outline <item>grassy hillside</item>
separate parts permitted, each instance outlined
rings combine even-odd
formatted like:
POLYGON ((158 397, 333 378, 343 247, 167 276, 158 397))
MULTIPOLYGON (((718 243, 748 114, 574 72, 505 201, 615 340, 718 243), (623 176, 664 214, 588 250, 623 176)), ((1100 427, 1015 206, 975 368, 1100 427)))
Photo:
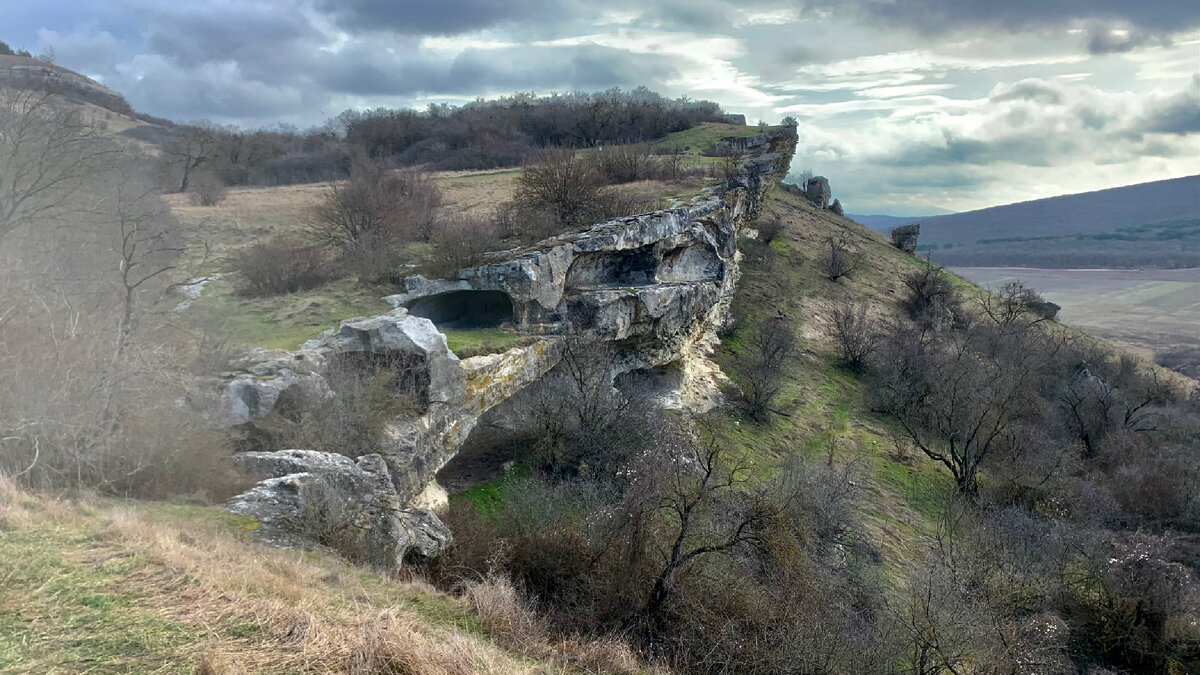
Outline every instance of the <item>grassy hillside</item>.
POLYGON ((1148 267, 1171 268, 1200 266, 1200 175, 988 208, 975 211, 921 219, 920 250, 929 252, 937 263, 956 266, 1099 267, 1148 267))
POLYGON ((426 675, 493 673, 645 672, 618 643, 562 644, 544 640, 505 587, 485 584, 463 598, 452 598, 420 582, 391 579, 318 554, 270 549, 247 539, 244 533, 255 526, 253 520, 229 515, 221 508, 162 502, 133 502, 87 496, 71 499, 28 494, 0 477, 0 671, 14 673, 80 672, 97 673, 408 673, 426 675))

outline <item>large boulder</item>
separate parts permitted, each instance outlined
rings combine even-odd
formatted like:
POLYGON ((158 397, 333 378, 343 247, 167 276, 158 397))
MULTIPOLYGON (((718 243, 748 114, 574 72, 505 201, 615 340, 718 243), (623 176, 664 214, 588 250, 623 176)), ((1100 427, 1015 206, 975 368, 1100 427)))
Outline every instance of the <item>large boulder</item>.
POLYGON ((804 188, 805 195, 809 202, 821 209, 828 208, 831 197, 831 190, 828 179, 819 175, 808 180, 804 188))
POLYGON ((890 233, 892 242, 895 247, 907 253, 915 253, 920 231, 920 223, 913 223, 915 224, 906 225, 895 228, 890 233))
POLYGON ((844 210, 840 200, 834 199, 833 203, 830 205, 829 210, 839 216, 844 216, 844 210))
POLYGON ((251 534, 265 543, 280 547, 310 549, 331 549, 355 561, 390 570, 399 569, 405 562, 433 558, 452 546, 453 540, 449 529, 432 511, 405 507, 398 498, 385 462, 379 455, 365 455, 355 459, 331 453, 295 449, 273 452, 248 452, 237 455, 236 459, 241 469, 262 480, 250 490, 233 498, 228 506, 232 513, 254 517, 260 524, 251 534))

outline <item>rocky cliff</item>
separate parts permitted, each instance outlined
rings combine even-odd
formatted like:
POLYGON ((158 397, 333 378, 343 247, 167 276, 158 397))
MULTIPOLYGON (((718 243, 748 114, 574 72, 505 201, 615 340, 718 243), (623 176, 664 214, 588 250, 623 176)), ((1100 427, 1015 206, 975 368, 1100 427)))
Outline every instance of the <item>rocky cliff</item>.
POLYGON ((725 315, 738 278, 737 240, 742 228, 758 216, 764 196, 787 172, 796 141, 795 129, 785 128, 756 136, 732 179, 710 188, 686 206, 604 222, 581 232, 550 238, 525 249, 497 253, 484 265, 457 271, 453 278, 432 280, 417 276, 406 279, 404 293, 386 298, 396 309, 380 316, 347 321, 293 353, 273 353, 230 377, 222 396, 230 422, 252 428, 271 415, 284 396, 337 397, 325 374, 331 366, 368 358, 403 365, 417 407, 388 421, 378 453, 390 474, 397 504, 410 504, 430 488, 438 471, 455 456, 481 418, 548 373, 559 362, 561 345, 566 336, 579 336, 612 350, 612 378, 638 371, 670 371, 671 394, 663 397, 680 405, 699 405, 711 396, 716 368, 702 362, 725 315), (533 344, 498 354, 460 359, 448 349, 442 330, 498 327, 504 325, 539 337, 533 344))

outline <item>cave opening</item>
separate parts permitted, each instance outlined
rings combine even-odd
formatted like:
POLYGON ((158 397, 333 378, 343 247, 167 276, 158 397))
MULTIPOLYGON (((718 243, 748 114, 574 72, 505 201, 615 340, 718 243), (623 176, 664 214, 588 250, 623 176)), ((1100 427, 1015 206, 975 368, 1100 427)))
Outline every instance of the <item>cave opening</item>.
POLYGON ((647 285, 655 282, 655 275, 659 263, 652 244, 635 249, 612 251, 603 251, 582 253, 576 257, 568 271, 566 284, 568 288, 576 289, 602 287, 623 287, 647 285))
POLYGON ((500 327, 514 321, 514 305, 509 295, 501 291, 483 290, 461 290, 430 296, 416 300, 408 308, 411 315, 429 319, 441 329, 462 330, 474 330, 500 327))

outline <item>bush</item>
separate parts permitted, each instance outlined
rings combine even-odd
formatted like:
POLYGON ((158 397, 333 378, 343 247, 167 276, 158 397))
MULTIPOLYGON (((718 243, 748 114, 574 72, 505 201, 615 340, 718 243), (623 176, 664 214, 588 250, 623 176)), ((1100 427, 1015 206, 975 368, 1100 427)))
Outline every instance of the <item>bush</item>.
POLYGON ((743 401, 747 414, 757 421, 765 421, 768 417, 775 399, 782 389, 785 375, 782 367, 792 357, 796 346, 795 335, 789 321, 784 316, 776 316, 761 322, 757 329, 746 341, 745 349, 738 357, 738 369, 740 376, 740 387, 743 401))
POLYGON ((836 281, 844 277, 849 278, 862 264, 862 255, 852 251, 850 242, 846 239, 837 239, 831 238, 826 241, 827 249, 819 261, 820 268, 829 280, 836 281))
POLYGON ((256 422, 256 432, 242 440, 242 449, 272 451, 293 448, 303 448, 355 457, 378 452, 385 423, 398 417, 424 414, 427 403, 424 396, 428 386, 428 374, 417 367, 414 357, 399 354, 383 355, 364 353, 345 353, 328 362, 323 376, 334 396, 310 387, 296 386, 285 391, 269 414, 256 422))
POLYGON ((854 372, 862 372, 875 349, 877 342, 877 336, 867 317, 866 307, 844 305, 835 309, 833 313, 834 334, 841 351, 843 361, 848 368, 854 372))
POLYGON ((292 293, 319 287, 336 278, 335 270, 320 247, 285 239, 276 239, 268 242, 256 244, 235 254, 230 268, 238 274, 238 293, 247 296, 265 296, 292 293))
POLYGON ((782 216, 776 215, 769 219, 765 219, 757 223, 759 238, 761 242, 768 245, 782 234, 785 230, 786 226, 782 216))
POLYGON ((215 174, 209 173, 204 173, 191 178, 189 189, 189 200, 192 205, 199 206, 214 206, 222 202, 226 197, 228 189, 223 180, 215 174))
POLYGON ((428 175, 414 170, 388 171, 378 163, 360 155, 354 160, 349 181, 329 187, 320 204, 313 209, 308 230, 310 236, 318 242, 349 250, 367 237, 376 242, 412 241, 416 239, 429 240, 441 201, 441 192, 428 175))
POLYGON ((930 264, 926 264, 902 278, 908 292, 901 302, 909 317, 923 326, 934 328, 946 328, 960 324, 965 317, 961 305, 961 300, 947 274, 940 268, 930 264))
POLYGON ((483 263, 485 253, 495 249, 497 239, 493 222, 466 216, 439 221, 433 230, 432 239, 435 249, 427 262, 427 272, 433 277, 448 277, 458 270, 483 263))
POLYGON ((525 166, 517 182, 515 201, 518 205, 533 210, 546 210, 553 213, 560 226, 570 229, 575 229, 591 222, 601 201, 601 179, 589 163, 576 157, 572 150, 556 150, 544 154, 537 163, 525 166))

